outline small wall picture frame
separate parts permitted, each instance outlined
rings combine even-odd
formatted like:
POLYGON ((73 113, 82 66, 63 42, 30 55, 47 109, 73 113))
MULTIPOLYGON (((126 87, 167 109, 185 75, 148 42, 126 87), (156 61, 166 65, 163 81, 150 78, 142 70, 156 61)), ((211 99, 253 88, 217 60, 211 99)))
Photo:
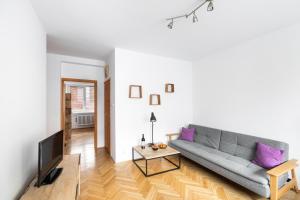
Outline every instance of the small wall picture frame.
POLYGON ((149 104, 152 105, 161 105, 161 101, 160 96, 159 94, 150 94, 149 99, 149 104))
POLYGON ((174 93, 175 89, 175 88, 174 84, 168 83, 166 83, 165 86, 165 92, 168 93, 174 93))
POLYGON ((129 88, 129 98, 135 98, 139 99, 142 98, 142 86, 140 85, 130 85, 129 88))

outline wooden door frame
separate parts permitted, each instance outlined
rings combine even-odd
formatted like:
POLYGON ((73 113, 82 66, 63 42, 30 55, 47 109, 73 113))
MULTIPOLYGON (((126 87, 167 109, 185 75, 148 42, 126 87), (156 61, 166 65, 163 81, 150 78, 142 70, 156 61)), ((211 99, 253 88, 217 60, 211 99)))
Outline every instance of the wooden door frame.
POLYGON ((98 126, 98 101, 97 80, 78 79, 74 78, 61 78, 61 93, 60 100, 61 112, 60 114, 61 118, 61 129, 64 130, 65 126, 65 105, 64 101, 65 97, 65 82, 72 82, 89 83, 93 83, 94 85, 94 148, 97 149, 98 141, 97 142, 98 136, 97 138, 98 126))
MULTIPOLYGON (((109 83, 111 79, 109 78, 105 80, 104 83, 104 123, 106 126, 106 115, 105 111, 106 101, 106 94, 107 96, 106 92, 105 85, 108 81, 109 83)), ((105 149, 107 150, 110 155, 111 153, 111 129, 109 132, 109 149, 106 149, 106 128, 104 128, 104 135, 105 139, 104 144, 105 149)), ((111 115, 111 109, 109 109, 110 111, 109 118, 111 115)), ((109 122, 109 127, 111 123, 111 120, 109 120, 110 124, 109 122)), ((110 91, 109 94, 111 92, 110 87, 109 90, 110 91)), ((111 104, 109 101, 109 105, 111 104)))

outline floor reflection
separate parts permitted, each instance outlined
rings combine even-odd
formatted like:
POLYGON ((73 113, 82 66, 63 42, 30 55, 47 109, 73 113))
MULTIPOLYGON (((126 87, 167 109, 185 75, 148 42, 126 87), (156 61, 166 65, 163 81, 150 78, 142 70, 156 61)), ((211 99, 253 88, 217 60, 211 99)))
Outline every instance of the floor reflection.
POLYGON ((66 148, 66 154, 81 154, 81 168, 87 168, 94 167, 95 165, 96 156, 94 146, 94 130, 95 129, 92 128, 88 129, 78 129, 72 130, 71 139, 66 148))

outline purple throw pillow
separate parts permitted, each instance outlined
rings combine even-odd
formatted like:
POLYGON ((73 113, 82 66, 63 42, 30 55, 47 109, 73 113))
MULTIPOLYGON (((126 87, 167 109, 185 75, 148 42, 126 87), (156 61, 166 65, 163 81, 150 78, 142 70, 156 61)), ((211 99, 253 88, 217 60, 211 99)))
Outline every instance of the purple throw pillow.
POLYGON ((184 128, 183 126, 181 134, 179 138, 180 140, 184 140, 192 142, 194 141, 195 128, 184 128))
POLYGON ((256 154, 255 158, 252 162, 266 169, 270 169, 279 165, 283 163, 283 155, 284 151, 280 149, 275 148, 259 142, 257 142, 256 147, 256 154))

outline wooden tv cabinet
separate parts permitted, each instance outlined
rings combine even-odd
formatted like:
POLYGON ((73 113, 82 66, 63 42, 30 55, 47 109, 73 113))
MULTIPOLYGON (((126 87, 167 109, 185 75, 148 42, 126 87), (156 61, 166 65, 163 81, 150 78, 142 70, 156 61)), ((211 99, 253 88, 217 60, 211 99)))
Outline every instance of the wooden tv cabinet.
POLYGON ((80 197, 80 153, 75 155, 64 155, 62 162, 57 166, 63 168, 62 172, 55 182, 49 185, 45 185, 38 188, 34 186, 37 180, 36 178, 32 181, 21 198, 21 200, 78 200, 80 197))

